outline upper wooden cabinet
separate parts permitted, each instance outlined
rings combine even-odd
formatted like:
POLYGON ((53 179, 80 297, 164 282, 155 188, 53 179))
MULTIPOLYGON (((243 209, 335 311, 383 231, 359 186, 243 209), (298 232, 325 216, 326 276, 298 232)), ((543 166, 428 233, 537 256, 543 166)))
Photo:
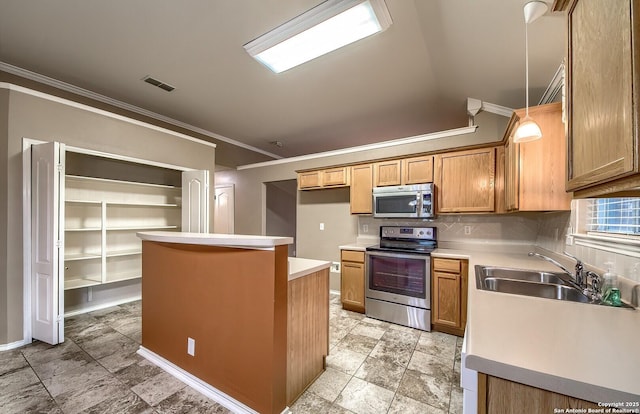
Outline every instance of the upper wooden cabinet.
POLYGON ((513 135, 525 113, 524 109, 515 111, 511 118, 505 135, 507 136, 505 152, 505 194, 507 211, 535 211, 570 210, 571 194, 566 192, 564 184, 566 152, 564 126, 562 122, 562 106, 560 102, 528 108, 530 115, 539 125, 543 133, 542 139, 519 144, 513 142, 513 135))
POLYGON ((376 187, 400 185, 401 183, 401 160, 397 159, 398 160, 392 160, 380 162, 373 164, 374 172, 374 183, 376 187))
POLYGON ((373 168, 371 164, 351 166, 350 210, 351 214, 371 214, 373 211, 372 199, 373 177, 373 168))
POLYGON ((422 156, 402 159, 401 169, 402 175, 402 184, 420 184, 433 182, 433 155, 428 155, 426 156, 422 156))
POLYGON ((350 185, 350 167, 337 167, 322 170, 318 170, 298 173, 298 190, 306 190, 326 188, 344 187, 350 185))
POLYGON ((439 154, 435 155, 435 183, 437 188, 438 212, 443 213, 466 212, 494 212, 495 206, 496 147, 478 149, 439 154))
POLYGON ((640 47, 637 38, 640 7, 640 0, 573 0, 568 9, 567 113, 568 117, 568 159, 567 190, 575 190, 576 197, 599 196, 624 192, 640 185, 640 175, 638 155, 638 134, 639 62, 640 47))

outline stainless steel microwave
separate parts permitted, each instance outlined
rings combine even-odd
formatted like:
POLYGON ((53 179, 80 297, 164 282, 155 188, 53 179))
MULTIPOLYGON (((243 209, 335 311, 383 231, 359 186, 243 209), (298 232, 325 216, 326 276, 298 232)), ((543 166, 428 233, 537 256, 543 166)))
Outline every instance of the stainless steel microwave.
POLYGON ((385 187, 377 187, 373 189, 373 216, 377 218, 423 218, 427 219, 435 217, 435 201, 434 186, 432 182, 428 184, 412 185, 385 187))

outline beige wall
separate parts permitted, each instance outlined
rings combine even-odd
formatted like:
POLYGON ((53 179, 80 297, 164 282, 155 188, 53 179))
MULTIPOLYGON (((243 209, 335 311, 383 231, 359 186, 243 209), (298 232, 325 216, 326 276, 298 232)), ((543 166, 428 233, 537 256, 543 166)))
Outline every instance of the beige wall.
MULTIPOLYGON (((6 225, 7 229, 1 233, 12 242, 2 249, 1 258, 6 254, 7 265, 0 275, 0 286, 6 286, 1 295, 6 294, 6 326, 0 325, 0 345, 23 340, 23 248, 22 225, 23 221, 22 188, 22 137, 45 141, 57 141, 77 147, 197 169, 207 169, 213 178, 215 158, 215 148, 180 138, 170 134, 71 106, 21 92, 0 88, 3 94, 9 96, 9 105, 0 114, 8 118, 8 132, 6 140, 7 152, 1 157, 0 166, 7 160, 8 164, 6 177, 7 189, 0 194, 7 206, 7 213, 0 218, 0 228, 6 225)), ((4 242, 0 241, 0 246, 4 247, 4 242)))
MULTIPOLYGON (((296 170, 351 163, 366 162, 370 160, 496 142, 502 140, 508 118, 486 112, 482 112, 476 116, 477 132, 451 137, 434 139, 417 143, 405 144, 379 149, 372 149, 311 159, 272 163, 268 165, 245 169, 217 172, 216 177, 216 184, 234 183, 236 188, 235 232, 239 234, 263 234, 264 215, 259 212, 264 210, 264 183, 269 182, 297 178, 296 170)), ((358 236, 358 217, 349 214, 349 188, 298 192, 297 221, 297 256, 302 257, 339 262, 339 253, 337 246, 355 241, 358 236), (324 231, 318 230, 321 222, 326 226, 324 231)))
POLYGON ((9 292, 8 291, 7 278, 8 238, 7 227, 9 220, 7 213, 8 207, 7 187, 9 178, 8 177, 7 152, 8 148, 8 114, 9 94, 8 90, 0 89, 0 344, 7 343, 8 309, 7 310, 9 292))

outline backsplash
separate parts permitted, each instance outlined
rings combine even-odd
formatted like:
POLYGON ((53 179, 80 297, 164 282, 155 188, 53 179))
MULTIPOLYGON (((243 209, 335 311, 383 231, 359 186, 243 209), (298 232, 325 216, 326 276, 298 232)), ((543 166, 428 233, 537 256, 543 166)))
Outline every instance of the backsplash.
POLYGON ((358 237, 379 236, 380 225, 402 226, 406 225, 413 226, 423 225, 437 227, 438 236, 438 242, 445 242, 476 243, 485 245, 495 243, 524 244, 531 245, 535 243, 538 229, 538 222, 536 216, 511 215, 442 215, 431 221, 411 220, 375 219, 369 216, 359 216, 358 221, 358 237))

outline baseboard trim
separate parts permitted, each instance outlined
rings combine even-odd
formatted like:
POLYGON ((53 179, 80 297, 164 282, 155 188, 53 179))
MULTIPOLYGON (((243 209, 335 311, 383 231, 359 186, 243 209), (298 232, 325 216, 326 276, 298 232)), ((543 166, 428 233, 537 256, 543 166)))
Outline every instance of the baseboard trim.
POLYGON ((133 297, 121 299, 114 301, 107 302, 97 305, 67 312, 65 312, 64 316, 65 318, 75 316, 86 313, 104 309, 115 306, 139 300, 141 300, 141 294, 133 297))
POLYGON ((0 344, 0 352, 5 351, 21 347, 21 346, 28 345, 32 341, 28 341, 23 339, 24 340, 21 340, 6 344, 0 344))
MULTIPOLYGON (((195 376, 160 356, 142 346, 141 345, 137 353, 179 380, 191 387, 197 391, 235 413, 240 414, 260 414, 254 410, 230 396, 213 387, 195 376)), ((291 414, 289 407, 285 407, 281 414, 291 414)))
POLYGON ((337 290, 330 290, 329 293, 332 294, 339 296, 341 296, 341 291, 337 290))

